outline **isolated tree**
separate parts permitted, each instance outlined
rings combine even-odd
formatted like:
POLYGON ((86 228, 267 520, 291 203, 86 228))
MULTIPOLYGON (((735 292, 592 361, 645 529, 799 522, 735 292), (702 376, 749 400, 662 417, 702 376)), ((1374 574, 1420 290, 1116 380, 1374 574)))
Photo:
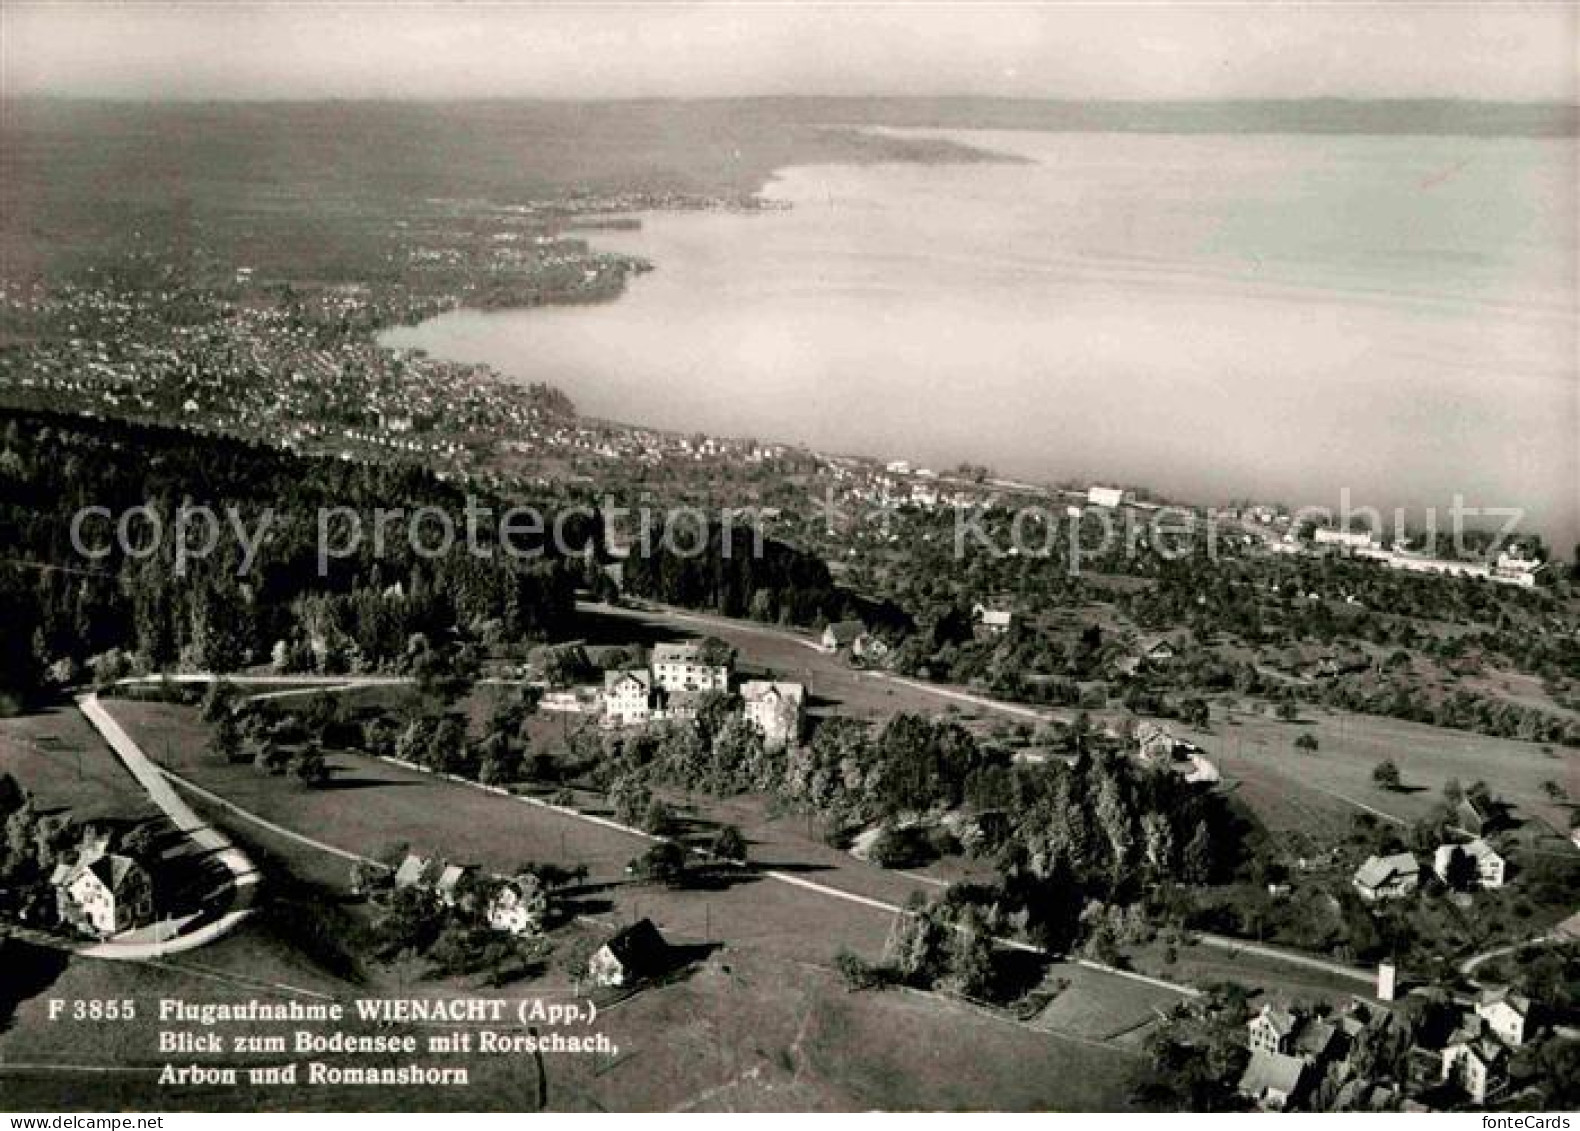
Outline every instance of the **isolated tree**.
POLYGON ((738 828, 732 825, 726 825, 719 829, 712 842, 711 850, 714 855, 722 859, 738 862, 743 862, 747 859, 748 851, 746 840, 738 828))
POLYGON ((1190 697, 1181 702, 1179 709, 1179 718, 1188 725, 1201 729, 1205 728, 1209 725, 1210 717, 1209 707, 1205 700, 1198 697, 1190 697))
POLYGON ((924 839, 918 830, 911 826, 903 827, 885 826, 872 841, 867 850, 868 861, 884 869, 906 868, 921 863, 924 855, 924 839))
POLYGON ((1105 773, 1099 781, 1094 806, 1099 828, 1107 840, 1112 870, 1117 876, 1128 865, 1134 846, 1134 836, 1131 814, 1126 805, 1118 778, 1105 773))
POLYGON ((651 793, 635 774, 625 774, 616 778, 609 788, 609 798, 613 808, 615 820, 622 824, 636 826, 647 815, 652 797, 651 793))
POLYGON ((1392 760, 1384 760, 1376 765, 1372 773, 1372 780, 1379 788, 1390 791, 1395 791, 1399 789, 1401 784, 1401 778, 1398 768, 1392 760))
POLYGON ((393 747, 393 756, 400 760, 417 764, 425 763, 436 727, 436 720, 430 716, 418 716, 411 719, 396 738, 393 747))
POLYGON ((303 724, 310 734, 322 739, 329 730, 341 721, 341 701, 329 693, 320 691, 309 697, 302 713, 303 724))
POLYGON ((1456 845, 1449 854, 1444 871, 1444 882, 1453 891, 1465 891, 1472 887, 1478 876, 1476 863, 1468 854, 1456 845))
POLYGON ((261 772, 273 775, 283 774, 291 763, 291 752, 269 738, 265 737, 252 744, 252 764, 261 772))
POLYGON ((716 637, 710 635, 699 641, 697 656, 700 663, 716 666, 732 666, 736 657, 736 650, 716 637))
POLYGON ((390 885, 393 876, 389 869, 364 860, 357 860, 352 864, 350 872, 350 885, 352 893, 358 895, 365 895, 387 889, 390 885))
POLYGON ((1165 875, 1170 874, 1175 854, 1175 844, 1173 828, 1166 816, 1161 813, 1153 811, 1144 814, 1141 821, 1144 849, 1148 865, 1157 873, 1165 875))
POLYGON ((209 683, 200 707, 200 717, 204 722, 215 723, 229 714, 237 694, 235 686, 225 680, 215 680, 209 683))
POLYGON ((292 762, 292 769, 298 780, 308 787, 316 787, 324 785, 330 779, 330 769, 319 746, 315 743, 310 743, 296 754, 292 762))
POLYGON ((212 742, 212 750, 227 763, 247 760, 242 748, 242 730, 235 717, 227 711, 217 717, 214 724, 212 742))
POLYGON ((385 913, 375 929, 380 956, 393 959, 405 953, 421 953, 434 943, 443 929, 446 917, 444 909, 430 893, 418 887, 395 889, 385 907, 385 913))
POLYGON ((640 879, 673 887, 683 886, 686 874, 685 850, 675 841, 665 840, 653 846, 630 863, 629 870, 640 879))
POLYGON ((671 808, 658 798, 652 798, 643 814, 640 828, 652 835, 666 837, 674 834, 677 824, 676 818, 671 808))
POLYGON ((1294 746, 1298 749, 1304 752, 1311 753, 1317 751, 1319 747, 1319 743, 1316 737, 1312 734, 1308 732, 1304 732, 1297 737, 1294 742, 1294 746))
POLYGON ((874 988, 884 984, 886 972, 884 968, 869 962, 848 949, 842 948, 834 956, 834 966, 847 990, 856 991, 874 988))
POLYGON ((523 771, 524 753, 519 743, 511 740, 503 731, 495 731, 483 740, 478 747, 479 761, 478 780, 489 785, 501 785, 521 778, 523 771))
POLYGON ((931 985, 945 970, 948 959, 946 929, 938 923, 931 908, 901 912, 894 920, 885 946, 885 960, 902 980, 917 985, 931 985))
POLYGON ((121 842, 121 851, 137 859, 145 861, 150 860, 155 856, 161 832, 153 822, 144 821, 128 832, 121 842))
POLYGON ((996 977, 992 942, 977 916, 969 913, 950 936, 948 949, 949 979, 958 992, 968 997, 982 998, 991 996, 996 977))
POLYGON ((585 881, 590 872, 586 864, 577 864, 573 866, 566 866, 550 862, 525 861, 517 870, 517 875, 532 875, 546 889, 557 889, 585 881))
POLYGON ((439 718, 432 735, 425 763, 430 768, 444 772, 471 776, 473 755, 468 747, 466 721, 458 715, 447 713, 439 718))

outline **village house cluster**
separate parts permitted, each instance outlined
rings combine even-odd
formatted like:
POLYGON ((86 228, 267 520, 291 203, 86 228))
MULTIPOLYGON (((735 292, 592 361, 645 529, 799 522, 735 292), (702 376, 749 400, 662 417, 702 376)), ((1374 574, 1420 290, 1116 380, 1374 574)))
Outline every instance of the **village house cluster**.
MULTIPOLYGON (((1503 887, 1509 862, 1484 836, 1498 827, 1498 807, 1484 798, 1468 796, 1459 801, 1455 810, 1455 831, 1460 838, 1438 845, 1431 858, 1432 873, 1448 889, 1457 891, 1490 890, 1503 887)), ((1352 885, 1361 898, 1370 903, 1406 898, 1416 893, 1423 882, 1422 867, 1413 851, 1369 856, 1354 873, 1352 885)))
MULTIPOLYGON (((442 361, 418 351, 384 348, 373 336, 379 327, 415 322, 463 305, 492 305, 490 287, 521 305, 615 296, 629 274, 648 267, 639 259, 595 251, 584 241, 544 229, 614 205, 603 196, 588 196, 585 205, 543 202, 511 209, 497 219, 503 229, 473 241, 439 223, 414 228, 398 221, 400 245, 389 254, 416 284, 394 289, 351 283, 280 292, 250 265, 215 273, 203 283, 156 272, 163 286, 133 286, 107 275, 47 287, 0 280, 0 308, 19 325, 50 328, 0 355, 0 389, 21 402, 88 413, 150 419, 324 456, 414 459, 432 467, 476 470, 494 451, 551 461, 590 458, 644 466, 707 463, 762 464, 783 458, 790 449, 776 445, 579 420, 569 402, 552 389, 505 380, 489 367, 442 361)), ((671 207, 743 207, 742 202, 683 197, 671 207)))
POLYGON ((189 296, 208 316, 173 325, 158 316, 165 292, 123 292, 107 285, 102 288, 64 287, 46 294, 27 294, 28 314, 66 323, 68 334, 4 354, 0 386, 59 406, 63 401, 82 411, 173 420, 193 429, 227 434, 321 454, 391 454, 455 464, 468 434, 541 432, 554 412, 541 389, 501 382, 487 368, 440 361, 412 352, 384 349, 368 338, 323 329, 377 317, 381 308, 365 286, 334 287, 296 298, 295 302, 228 302, 212 291, 189 296))
MULTIPOLYGON (((1480 1106, 1497 1099, 1509 1087, 1508 1061, 1532 1034, 1531 1003, 1524 995, 1498 986, 1458 999, 1438 990, 1420 991, 1454 1020, 1443 1040, 1413 1041, 1401 1015, 1357 1000, 1335 1014, 1267 1002, 1247 1024, 1246 1042, 1251 1054, 1239 1084, 1239 1093, 1265 1110, 1308 1108, 1341 1111, 1431 1111, 1464 1099, 1480 1106), (1391 1040, 1407 1040, 1402 1078, 1376 1079, 1362 1051, 1388 1045, 1391 1040)), ((1392 997, 1393 967, 1385 963, 1380 972, 1380 991, 1392 997)))
MULTIPOLYGON (((707 641, 697 642, 660 642, 653 647, 646 667, 605 671, 601 703, 603 725, 610 728, 639 727, 663 721, 696 719, 700 704, 706 696, 730 694, 734 678, 732 654, 707 641)), ((740 695, 742 716, 756 727, 768 748, 777 750, 800 742, 805 723, 806 692, 800 683, 761 679, 741 681, 734 690, 740 695)))
POLYGON ((1317 525, 1306 537, 1294 523, 1287 523, 1281 536, 1267 538, 1266 547, 1274 553, 1316 555, 1331 554, 1374 562, 1387 568, 1404 572, 1481 580, 1523 588, 1534 588, 1544 582, 1549 574, 1546 563, 1529 548, 1520 544, 1505 545, 1490 559, 1476 560, 1439 557, 1386 540, 1369 531, 1343 529, 1317 525))
POLYGON ((548 897, 539 878, 529 872, 509 877, 486 876, 475 865, 462 865, 409 853, 395 870, 391 882, 394 891, 413 890, 425 893, 446 908, 476 918, 493 930, 517 936, 536 936, 543 932, 548 909, 548 897))

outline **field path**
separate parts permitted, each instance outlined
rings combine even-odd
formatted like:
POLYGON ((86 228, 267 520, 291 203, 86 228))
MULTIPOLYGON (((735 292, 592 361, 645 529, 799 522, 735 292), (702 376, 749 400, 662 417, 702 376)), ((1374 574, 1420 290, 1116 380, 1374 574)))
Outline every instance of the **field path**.
POLYGON ((1561 944, 1567 940, 1560 930, 1547 934, 1496 947, 1471 956, 1461 961, 1458 968, 1463 975, 1474 979, 1476 970, 1487 961, 1538 946, 1561 944))
POLYGON ((216 794, 168 770, 159 770, 161 774, 170 782, 192 793, 220 809, 280 837, 322 853, 329 854, 353 863, 362 863, 388 870, 388 866, 377 860, 307 836, 280 825, 231 802, 216 794))
POLYGON ((1377 978, 1374 972, 1316 956, 1228 937, 1205 933, 1195 933, 1195 937, 1204 945, 1231 952, 1245 952, 1274 960, 1318 970, 1340 977, 1362 982, 1374 986, 1377 978))

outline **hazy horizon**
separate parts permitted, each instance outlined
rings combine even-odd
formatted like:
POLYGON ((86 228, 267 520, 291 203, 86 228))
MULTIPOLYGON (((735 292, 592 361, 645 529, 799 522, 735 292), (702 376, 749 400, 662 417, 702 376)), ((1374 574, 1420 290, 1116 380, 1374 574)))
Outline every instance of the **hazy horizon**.
POLYGON ((1580 109, 1580 98, 1499 99, 1472 97, 1346 96, 1179 98, 1077 98, 1035 95, 989 95, 960 92, 925 93, 883 92, 838 95, 812 94, 648 95, 594 97, 538 95, 427 95, 407 97, 393 95, 230 98, 85 94, 39 91, 6 96, 12 101, 58 102, 136 106, 307 106, 349 104, 384 105, 483 105, 606 106, 631 105, 836 102, 851 103, 957 103, 1092 106, 1195 106, 1212 107, 1335 104, 1374 105, 1449 105, 1580 109))
POLYGON ((975 97, 1083 101, 1421 100, 1573 104, 1580 101, 1573 50, 1580 13, 1573 4, 1383 3, 1347 4, 730 4, 726 3, 501 5, 373 3, 236 5, 9 3, 0 8, 0 88, 6 97, 39 96, 150 101, 487 100, 610 101, 763 97, 975 97))

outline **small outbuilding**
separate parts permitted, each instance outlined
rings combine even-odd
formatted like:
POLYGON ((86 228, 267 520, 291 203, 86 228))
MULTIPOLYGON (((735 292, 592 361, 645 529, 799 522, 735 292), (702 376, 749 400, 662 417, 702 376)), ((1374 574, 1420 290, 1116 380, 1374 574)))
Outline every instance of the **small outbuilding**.
POLYGON ((592 955, 588 963, 589 978, 597 986, 623 987, 661 974, 668 968, 670 961, 670 947, 651 920, 644 918, 615 934, 592 955))

